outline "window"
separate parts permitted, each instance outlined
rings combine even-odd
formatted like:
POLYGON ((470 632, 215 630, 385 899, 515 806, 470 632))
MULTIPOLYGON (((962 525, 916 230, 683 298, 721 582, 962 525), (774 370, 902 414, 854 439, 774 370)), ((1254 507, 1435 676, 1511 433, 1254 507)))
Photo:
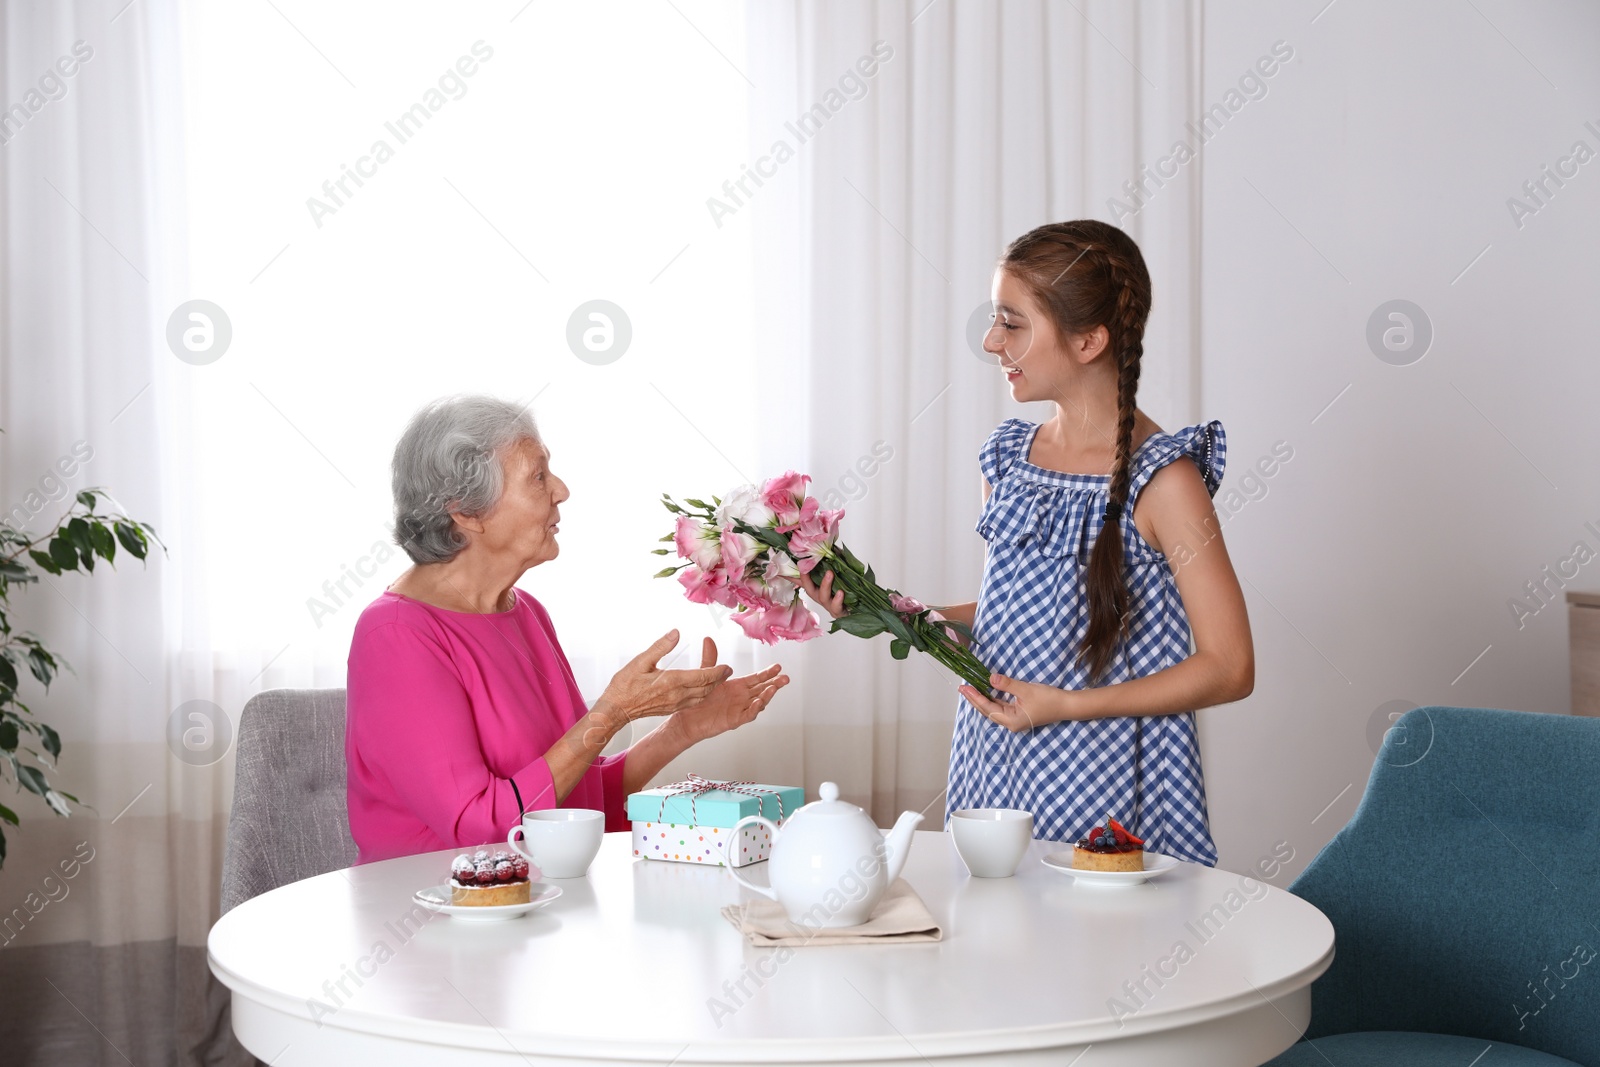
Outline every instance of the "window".
MULTIPOLYGON (((212 364, 187 368, 194 400, 173 432, 193 441, 192 554, 212 652, 272 660, 260 684, 341 685, 350 632, 361 609, 409 564, 390 540, 389 454, 406 418, 431 397, 470 390, 529 402, 572 498, 562 507, 561 555, 520 582, 549 607, 586 696, 593 697, 619 665, 672 626, 686 627, 680 666, 699 654, 685 621, 712 621, 684 604, 676 582, 650 578, 664 561, 648 552, 671 525, 658 497, 709 494, 755 475, 748 223, 737 215, 717 226, 705 204, 749 157, 741 16, 737 4, 634 4, 601 21, 587 5, 315 5, 197 5, 188 31, 188 293, 220 305, 233 328, 229 350, 212 364), (605 366, 581 359, 567 345, 569 318, 588 301, 607 300, 625 312, 632 336, 624 355, 605 366)), ((589 319, 593 343, 604 342, 605 321, 589 319)))

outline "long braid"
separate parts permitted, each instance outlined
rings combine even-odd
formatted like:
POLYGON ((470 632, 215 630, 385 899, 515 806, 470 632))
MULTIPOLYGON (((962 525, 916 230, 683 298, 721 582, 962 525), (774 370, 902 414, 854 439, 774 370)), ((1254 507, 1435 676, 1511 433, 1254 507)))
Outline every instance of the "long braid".
POLYGON ((1136 411, 1135 401, 1141 368, 1143 323, 1148 311, 1148 303, 1139 299, 1139 291, 1131 265, 1112 252, 1097 250, 1119 290, 1114 324, 1109 331, 1118 372, 1117 427, 1114 464, 1108 492, 1106 519, 1091 550, 1086 582, 1089 593, 1089 623, 1077 658, 1080 665, 1087 659, 1091 686, 1104 674, 1118 643, 1125 636, 1130 607, 1128 590, 1123 577, 1123 545, 1120 517, 1126 510, 1132 479, 1132 440, 1136 411))

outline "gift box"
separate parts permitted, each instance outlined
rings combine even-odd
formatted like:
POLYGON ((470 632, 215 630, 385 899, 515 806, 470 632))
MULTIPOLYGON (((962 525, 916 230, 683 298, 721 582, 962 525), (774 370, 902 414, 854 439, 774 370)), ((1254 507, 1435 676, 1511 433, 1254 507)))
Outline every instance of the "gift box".
POLYGON ((629 795, 626 810, 632 822, 632 847, 636 858, 740 867, 767 859, 771 848, 771 830, 760 824, 746 825, 734 834, 733 826, 746 816, 761 815, 778 825, 804 803, 804 789, 739 782, 719 782, 692 776, 686 781, 629 795))
POLYGON ((767 859, 771 849, 771 832, 759 824, 746 825, 736 834, 729 828, 635 821, 632 825, 633 854, 636 858, 698 863, 725 866, 729 842, 734 842, 734 867, 741 867, 767 859))

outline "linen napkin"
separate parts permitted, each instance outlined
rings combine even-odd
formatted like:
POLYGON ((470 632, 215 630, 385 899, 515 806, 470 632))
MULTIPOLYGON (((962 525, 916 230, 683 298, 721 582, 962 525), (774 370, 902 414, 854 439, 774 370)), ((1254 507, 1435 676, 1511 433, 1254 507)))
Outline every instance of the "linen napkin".
POLYGON ((721 913, 756 947, 834 944, 862 944, 932 942, 942 940, 942 930, 919 896, 903 878, 897 878, 888 888, 864 924, 828 929, 814 929, 791 921, 779 903, 763 898, 721 908, 721 913))

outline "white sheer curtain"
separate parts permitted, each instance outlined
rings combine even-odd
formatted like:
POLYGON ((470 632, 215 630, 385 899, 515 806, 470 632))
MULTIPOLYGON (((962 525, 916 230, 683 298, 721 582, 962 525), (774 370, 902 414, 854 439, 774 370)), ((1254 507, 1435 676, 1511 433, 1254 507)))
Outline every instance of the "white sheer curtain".
POLYGON ((605 49, 580 46, 603 30, 587 10, 539 5, 124 3, 5 5, 5 97, 29 114, 0 147, 7 251, 0 421, 6 507, 40 488, 50 503, 30 519, 44 528, 78 487, 107 484, 132 515, 156 524, 171 556, 25 592, 21 621, 47 635, 79 669, 35 703, 65 738, 59 783, 93 806, 63 821, 25 803, 0 880, 2 909, 23 908, 0 952, 0 1047, 7 1062, 234 1062, 241 1053, 216 1026, 219 990, 204 967, 204 939, 215 914, 233 765, 224 740, 249 695, 272 686, 339 686, 355 616, 406 563, 389 544, 388 456, 402 423, 420 403, 444 393, 479 390, 529 402, 573 496, 563 509, 563 555, 523 581, 550 608, 586 693, 593 697, 622 663, 674 625, 697 657, 699 633, 717 633, 726 659, 749 671, 759 655, 733 626, 686 602, 649 551, 671 524, 658 496, 713 493, 745 479, 755 436, 747 225, 715 226, 703 203, 745 155, 741 8, 682 1, 636 5, 604 28, 605 49), (580 304, 601 298, 631 321, 631 346, 613 363, 584 362, 567 345, 568 321, 580 304), (168 317, 192 299, 220 307, 232 334, 225 351, 179 355, 167 344, 168 317), (167 742, 170 718, 190 700, 215 709, 217 760, 177 758, 167 742), (58 901, 47 877, 81 840, 95 853, 58 901), (36 108, 27 94, 80 39, 92 54, 59 84, 48 76, 36 108), (81 442, 91 457, 59 483, 49 472, 81 442))
MULTIPOLYGON (((1140 166, 1168 153, 1199 99, 1199 4, 837 1, 821 3, 753 3, 748 9, 753 90, 751 163, 775 174, 746 201, 757 226, 756 320, 768 357, 762 365, 766 422, 794 429, 784 439, 762 439, 764 468, 792 462, 845 499, 844 540, 888 583, 931 604, 973 600, 981 577, 984 543, 973 530, 982 496, 976 451, 994 426, 1013 414, 1041 421, 1051 409, 1015 406, 997 372, 978 361, 967 335, 972 314, 987 304, 992 268, 1007 241, 1044 222, 1092 216, 1121 224, 1141 245, 1156 287, 1140 393, 1140 406, 1169 430, 1196 418, 1199 160, 1140 200, 1132 218, 1114 213, 1108 198, 1129 199, 1122 183, 1141 181, 1140 166)), ((927 808, 931 826, 940 825, 956 684, 928 661, 895 664, 883 646, 837 637, 804 647, 796 703, 807 786, 831 777, 886 825, 898 810, 927 808)))
POLYGON ((0 962, 0 1045, 8 1062, 172 1062, 179 1048, 201 1042, 212 1011, 202 945, 214 910, 228 764, 192 765, 173 759, 166 742, 169 716, 186 698, 213 696, 210 678, 198 690, 187 683, 182 632, 194 606, 183 586, 176 539, 186 504, 175 426, 186 409, 184 369, 162 342, 168 310, 183 298, 182 116, 180 26, 173 4, 155 0, 135 6, 103 3, 6 3, 0 21, 4 42, 4 143, 0 150, 5 249, 0 367, 0 468, 7 519, 37 533, 50 529, 79 488, 107 485, 127 513, 153 524, 175 552, 142 566, 123 555, 115 571, 63 576, 13 593, 19 623, 44 635, 76 667, 45 695, 30 688, 28 701, 64 738, 56 783, 85 801, 69 820, 54 818, 29 798, 7 799, 23 817, 0 878, 0 916, 6 924, 0 962))

